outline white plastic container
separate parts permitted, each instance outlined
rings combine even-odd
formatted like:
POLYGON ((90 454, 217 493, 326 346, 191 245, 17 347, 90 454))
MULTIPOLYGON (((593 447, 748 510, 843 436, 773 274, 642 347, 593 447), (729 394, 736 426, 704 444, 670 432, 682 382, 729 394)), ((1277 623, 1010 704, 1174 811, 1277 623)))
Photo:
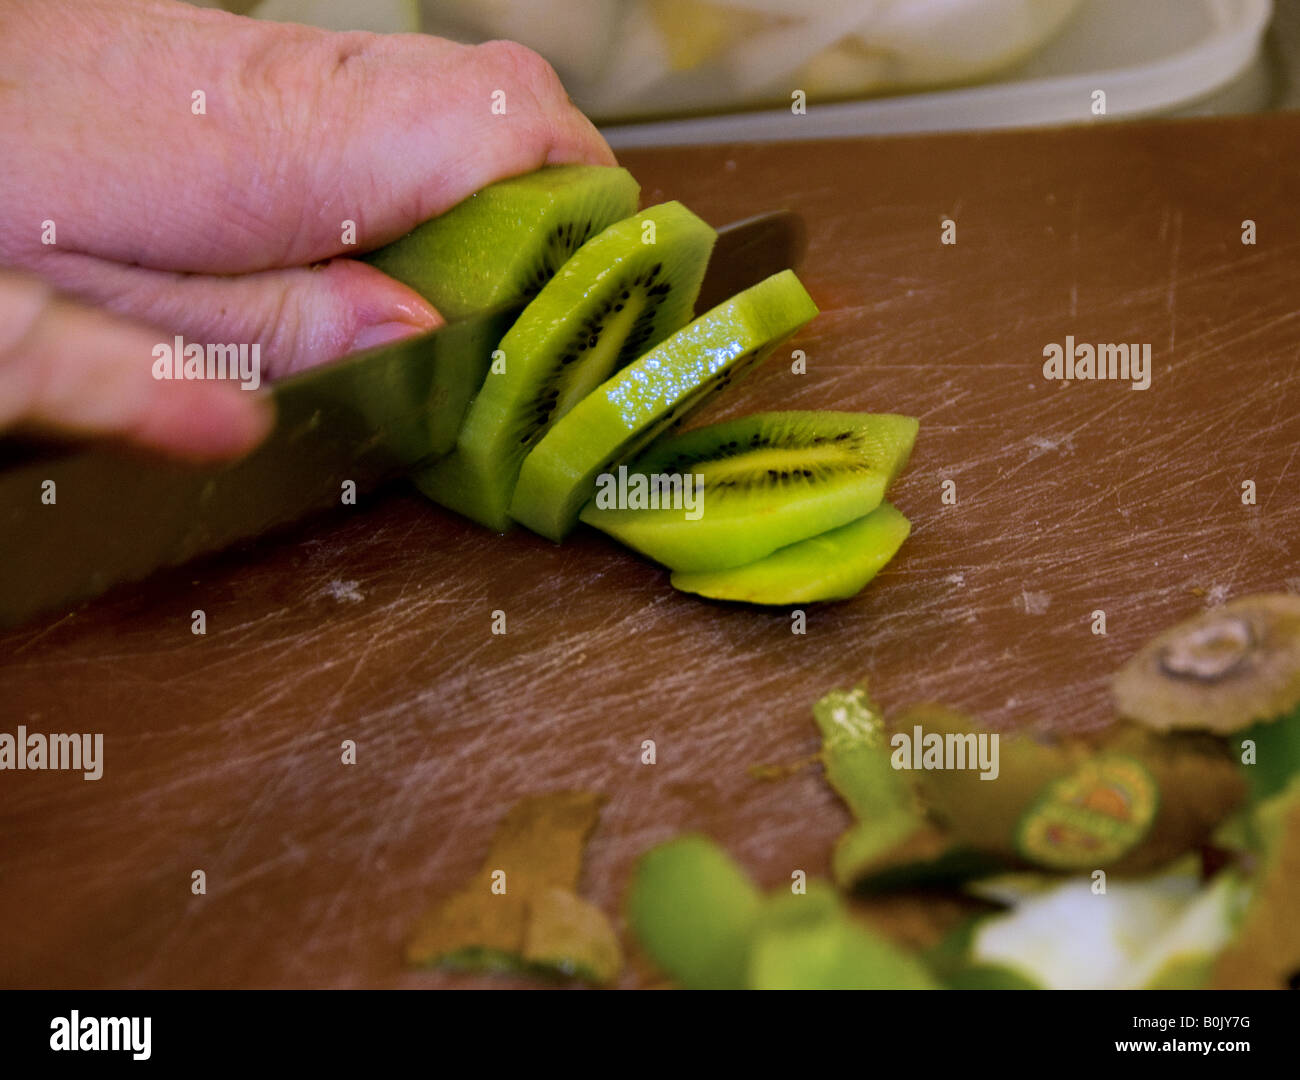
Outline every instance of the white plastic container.
POLYGON ((988 85, 824 105, 810 97, 805 115, 795 114, 790 108, 606 127, 604 133, 614 147, 792 139, 1095 122, 1094 91, 1105 92, 1105 118, 1127 117, 1171 109, 1199 98, 1235 78, 1254 58, 1272 11, 1271 0, 1085 0, 1058 36, 1009 74, 988 85))
MULTIPOLYGON (((422 9, 424 29, 465 40, 510 36, 542 52, 557 66, 576 102, 593 116, 652 114, 660 118, 602 126, 613 147, 811 138, 1090 122, 1175 109, 1210 93, 1238 75, 1255 56, 1272 11, 1272 0, 704 0, 529 0, 261 0, 252 9, 265 17, 307 21, 335 28, 414 30, 422 9), (806 95, 806 112, 755 103, 783 101, 797 88, 806 95), (902 94, 901 87, 981 80, 983 84, 902 94), (846 98, 857 88, 896 91, 893 96, 846 98), (1097 91, 1105 94, 1104 114, 1098 112, 1097 91)), ((252 0, 225 0, 226 6, 247 9, 252 0)))

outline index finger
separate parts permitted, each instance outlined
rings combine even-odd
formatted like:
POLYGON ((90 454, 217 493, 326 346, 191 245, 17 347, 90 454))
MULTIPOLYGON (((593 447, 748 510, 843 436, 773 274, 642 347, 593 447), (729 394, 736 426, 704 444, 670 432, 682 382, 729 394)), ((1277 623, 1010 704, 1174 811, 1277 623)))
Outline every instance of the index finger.
MULTIPOLYGON (((77 252, 160 270, 211 273, 241 273, 296 266, 379 247, 500 178, 559 163, 614 164, 614 156, 596 129, 570 101, 552 67, 534 52, 509 41, 466 46, 423 34, 334 33, 290 24, 269 23, 178 5, 113 8, 115 46, 105 45, 102 27, 71 17, 57 51, 43 47, 58 0, 52 0, 40 19, 13 17, 0 44, 0 67, 11 61, 22 70, 23 88, 51 116, 76 116, 75 138, 51 123, 11 132, 0 115, 0 141, 13 149, 0 173, 18 177, 0 221, 57 220, 77 252), (130 49, 147 40, 151 62, 132 66, 131 79, 106 84, 97 74, 107 48, 130 49), (30 176, 58 175, 59 184, 30 184, 30 176)), ((39 229, 12 229, 11 262, 40 270, 39 229)))

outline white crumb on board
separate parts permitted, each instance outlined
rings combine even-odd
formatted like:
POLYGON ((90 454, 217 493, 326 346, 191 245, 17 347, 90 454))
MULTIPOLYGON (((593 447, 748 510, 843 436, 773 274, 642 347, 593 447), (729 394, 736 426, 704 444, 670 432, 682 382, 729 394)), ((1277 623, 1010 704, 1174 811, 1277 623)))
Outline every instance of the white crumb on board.
POLYGON ((1208 591, 1206 598, 1206 607, 1216 607, 1221 605, 1228 599, 1231 589, 1225 585, 1212 585, 1208 591))
POLYGON ((336 579, 330 582, 323 591, 338 602, 359 603, 365 598, 358 587, 358 581, 345 581, 336 579))
POLYGON ((1031 436, 1026 440, 1031 448, 1029 460, 1033 460, 1041 455, 1049 452, 1060 451, 1064 453, 1072 453, 1074 449, 1073 435, 1067 435, 1055 440, 1040 436, 1031 436))
POLYGON ((965 578, 963 572, 958 572, 947 575, 944 579, 945 583, 952 584, 960 587, 965 585, 965 578))
POLYGON ((1050 594, 1043 592, 1033 592, 1022 590, 1019 606, 1023 609, 1026 614, 1035 615, 1046 614, 1052 600, 1050 594))

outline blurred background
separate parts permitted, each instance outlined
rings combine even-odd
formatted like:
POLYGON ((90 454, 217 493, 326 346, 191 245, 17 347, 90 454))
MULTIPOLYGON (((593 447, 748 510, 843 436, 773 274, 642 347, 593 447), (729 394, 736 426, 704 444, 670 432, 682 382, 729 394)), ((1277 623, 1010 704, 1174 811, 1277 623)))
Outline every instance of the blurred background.
POLYGON ((1300 60, 1300 0, 892 0, 222 0, 202 0, 205 6, 341 29, 432 32, 466 42, 507 37, 536 48, 557 68, 574 100, 605 128, 615 146, 753 140, 1085 122, 1152 114, 1237 113, 1296 107, 1295 71, 1300 60), (807 114, 791 113, 793 91, 806 93, 807 114), (1096 111, 1095 90, 1106 92, 1104 117, 1096 111))

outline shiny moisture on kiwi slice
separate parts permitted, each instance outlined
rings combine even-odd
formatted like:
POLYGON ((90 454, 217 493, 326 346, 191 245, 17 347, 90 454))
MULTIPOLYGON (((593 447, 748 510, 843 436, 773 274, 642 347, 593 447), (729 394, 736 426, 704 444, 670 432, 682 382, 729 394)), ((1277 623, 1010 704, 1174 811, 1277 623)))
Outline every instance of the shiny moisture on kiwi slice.
POLYGON ((880 506, 887 488, 907 462, 919 426, 914 418, 899 415, 816 411, 795 411, 757 414, 704 427, 664 440, 635 462, 632 469, 649 477, 690 474, 696 478, 699 516, 693 521, 685 508, 633 509, 603 508, 594 501, 582 510, 582 519, 675 571, 694 572, 723 570, 750 564, 784 547, 854 521, 880 506))
POLYGON ((769 277, 705 313, 599 386, 551 429, 524 460, 510 509, 511 517, 557 542, 574 527, 582 506, 591 499, 598 477, 611 472, 701 405, 753 370, 780 344, 817 314, 816 306, 793 272, 786 270, 769 277))
POLYGON ((727 570, 699 572, 673 572, 671 584, 679 590, 721 600, 781 605, 846 599, 861 591, 896 553, 910 532, 908 519, 889 503, 883 501, 877 509, 853 522, 780 549, 755 562, 727 570))
POLYGON ((508 509, 522 461, 553 425, 607 378, 689 321, 717 233, 679 203, 659 205, 613 225, 584 245, 542 289, 499 343, 494 364, 469 409, 457 440, 454 458, 420 478, 421 489, 439 501, 443 486, 473 491, 473 504, 452 506, 499 532, 509 527, 508 509))
POLYGON ((1300 597, 1288 594, 1261 594, 1238 598, 1177 625, 1155 638, 1125 664, 1115 677, 1112 688, 1119 713, 1158 731, 1187 728, 1230 734, 1257 721, 1273 720, 1300 706, 1300 597))
POLYGON ((405 236, 366 256, 366 261, 422 294, 448 321, 536 294, 587 239, 635 213, 640 187, 625 169, 583 165, 560 165, 500 181, 481 190, 443 214, 420 225, 405 236))

